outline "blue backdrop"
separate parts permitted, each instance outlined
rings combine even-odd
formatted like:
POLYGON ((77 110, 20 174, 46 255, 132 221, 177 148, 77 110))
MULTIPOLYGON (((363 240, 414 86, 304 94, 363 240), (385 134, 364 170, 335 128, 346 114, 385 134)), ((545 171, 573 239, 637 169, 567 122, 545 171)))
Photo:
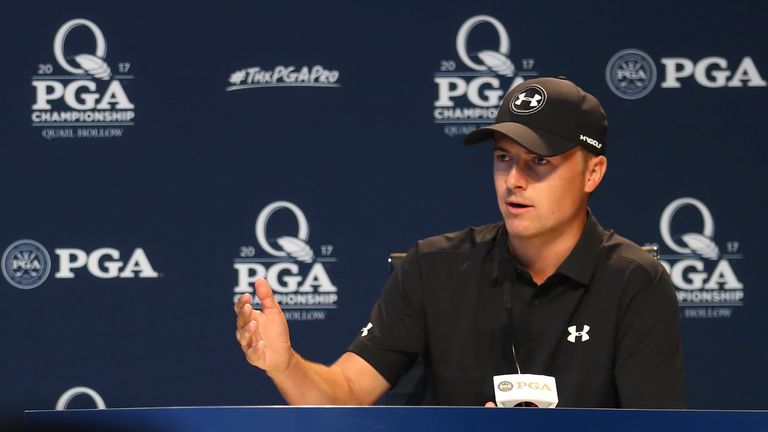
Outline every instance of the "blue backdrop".
POLYGON ((591 202, 599 221, 639 243, 657 243, 679 291, 690 408, 767 409, 765 365, 768 298, 760 271, 766 234, 766 154, 761 130, 766 117, 768 62, 764 33, 768 7, 756 1, 680 3, 652 0, 641 2, 388 2, 384 4, 238 1, 195 5, 182 2, 71 2, 3 3, 0 40, 3 47, 0 174, 6 197, 0 225, 3 276, 0 280, 0 335, 5 345, 0 360, 0 405, 5 416, 63 405, 91 408, 99 397, 107 407, 274 404, 283 403, 265 375, 246 364, 234 336, 233 300, 260 274, 273 280, 290 315, 293 344, 306 358, 333 362, 364 324, 388 273, 387 253, 406 250, 418 238, 499 220, 492 184, 490 148, 462 146, 463 134, 493 119, 501 95, 516 82, 536 76, 566 75, 602 101, 609 118, 608 175, 591 202))

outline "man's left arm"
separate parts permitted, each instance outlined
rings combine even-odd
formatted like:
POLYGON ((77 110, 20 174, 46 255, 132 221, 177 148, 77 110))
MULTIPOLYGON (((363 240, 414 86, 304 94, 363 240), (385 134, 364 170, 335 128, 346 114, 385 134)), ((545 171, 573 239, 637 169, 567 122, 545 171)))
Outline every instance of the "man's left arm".
POLYGON ((685 405, 683 358, 680 334, 678 301, 671 281, 667 272, 659 265, 654 272, 645 272, 632 281, 640 284, 630 291, 631 297, 627 299, 620 318, 616 344, 615 365, 615 375, 621 408, 670 408, 683 409, 685 405))

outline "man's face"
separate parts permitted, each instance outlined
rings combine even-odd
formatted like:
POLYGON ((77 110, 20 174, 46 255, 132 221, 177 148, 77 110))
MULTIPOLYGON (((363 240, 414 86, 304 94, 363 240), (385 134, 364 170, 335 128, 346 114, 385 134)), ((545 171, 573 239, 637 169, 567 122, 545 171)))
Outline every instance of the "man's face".
POLYGON ((532 153, 508 137, 497 134, 493 153, 494 157, 494 180, 499 206, 509 235, 514 238, 527 239, 555 240, 578 230, 579 234, 585 218, 585 212, 589 194, 597 187, 604 171, 606 161, 604 157, 592 157, 587 155, 579 147, 557 156, 545 157, 532 153))

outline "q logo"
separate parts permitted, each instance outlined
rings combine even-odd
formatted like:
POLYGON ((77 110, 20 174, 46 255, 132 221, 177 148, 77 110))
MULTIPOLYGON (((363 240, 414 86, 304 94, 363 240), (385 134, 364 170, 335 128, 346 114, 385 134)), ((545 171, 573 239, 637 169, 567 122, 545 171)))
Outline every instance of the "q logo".
POLYGON ((716 260, 720 254, 719 249, 713 241, 714 229, 714 220, 708 208, 700 201, 694 198, 688 197, 684 197, 671 202, 665 209, 662 214, 660 220, 660 232, 663 240, 669 248, 676 252, 683 254, 690 254, 695 253, 705 258, 712 260, 716 260), (700 212, 703 222, 703 227, 700 233, 687 233, 680 236, 685 245, 681 245, 675 241, 671 234, 671 225, 672 219, 680 208, 690 205, 693 206, 700 212))
POLYGON ((260 213, 257 218, 255 225, 255 234, 258 242, 264 251, 276 257, 285 257, 289 255, 298 261, 308 263, 312 262, 314 258, 314 254, 310 246, 306 243, 309 237, 309 226, 305 215, 299 207, 292 203, 285 201, 277 201, 266 206, 260 213), (278 237, 276 241, 282 250, 274 249, 268 241, 266 234, 268 222, 273 213, 281 209, 289 209, 294 215, 298 224, 298 231, 295 237, 287 236, 278 237))
POLYGON ((510 39, 502 23, 493 17, 486 15, 478 15, 467 20, 460 28, 457 34, 456 41, 456 49, 459 57, 467 66, 474 70, 483 71, 493 70, 501 75, 508 76, 513 76, 515 71, 514 66, 508 57, 510 50, 510 39), (467 52, 467 39, 472 29, 480 23, 489 23, 495 27, 499 37, 499 45, 497 50, 481 50, 478 55, 484 64, 479 64, 473 61, 469 56, 467 52))
POLYGON ((105 80, 109 79, 111 75, 110 67, 104 62, 106 55, 106 42, 104 36, 99 27, 89 20, 80 18, 71 20, 65 23, 57 32, 54 39, 53 47, 55 58, 63 69, 73 74, 89 74, 97 78, 105 80), (64 43, 70 31, 81 26, 85 26, 90 30, 94 37, 96 45, 94 54, 78 54, 73 57, 80 67, 76 67, 69 63, 64 53, 64 43))
POLYGON ((83 394, 89 396, 94 402, 97 409, 105 409, 106 405, 103 399, 97 392, 90 388, 81 386, 72 388, 63 393, 56 404, 55 410, 66 410, 72 399, 79 395, 83 394))

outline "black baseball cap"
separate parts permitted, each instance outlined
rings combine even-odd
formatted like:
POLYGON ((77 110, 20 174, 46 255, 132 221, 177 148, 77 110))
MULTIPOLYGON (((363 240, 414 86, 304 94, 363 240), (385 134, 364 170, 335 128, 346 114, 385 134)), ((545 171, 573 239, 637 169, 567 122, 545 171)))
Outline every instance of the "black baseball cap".
POLYGON ((604 155, 606 151, 607 129, 607 118, 601 105, 595 97, 586 92, 564 77, 554 78, 544 77, 524 81, 513 88, 506 94, 501 104, 494 124, 477 129, 466 136, 463 143, 470 145, 493 138, 496 132, 506 135, 530 151, 542 156, 555 156, 566 152, 579 145, 595 155, 604 155))

